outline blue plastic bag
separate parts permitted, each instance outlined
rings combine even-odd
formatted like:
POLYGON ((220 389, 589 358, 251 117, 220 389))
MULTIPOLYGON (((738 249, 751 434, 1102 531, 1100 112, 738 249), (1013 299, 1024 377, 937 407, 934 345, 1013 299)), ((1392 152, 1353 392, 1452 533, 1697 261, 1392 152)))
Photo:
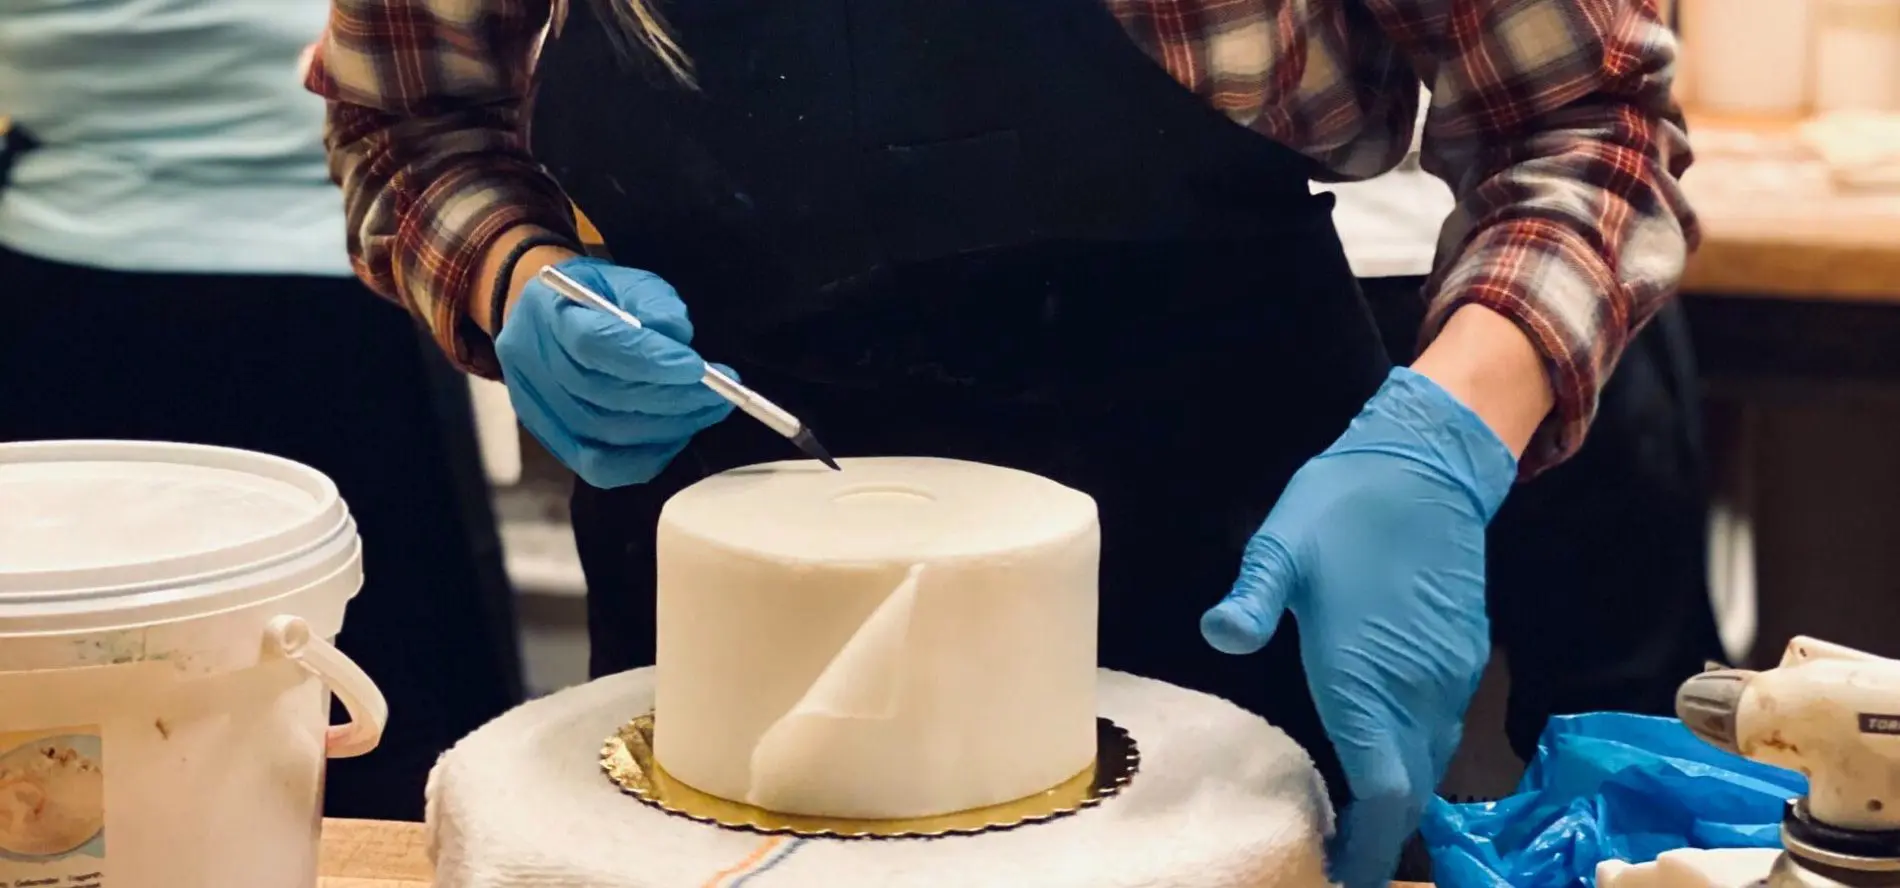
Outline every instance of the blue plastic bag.
POLYGON ((1596 863, 1614 858, 1641 864, 1672 848, 1779 847, 1779 829, 1784 801, 1807 792, 1802 775, 1721 751, 1694 736, 1678 720, 1613 713, 1553 718, 1539 741, 1539 750, 1513 795, 1496 802, 1457 805, 1435 797, 1424 812, 1421 827, 1439 888, 1547 888, 1594 885, 1596 863))

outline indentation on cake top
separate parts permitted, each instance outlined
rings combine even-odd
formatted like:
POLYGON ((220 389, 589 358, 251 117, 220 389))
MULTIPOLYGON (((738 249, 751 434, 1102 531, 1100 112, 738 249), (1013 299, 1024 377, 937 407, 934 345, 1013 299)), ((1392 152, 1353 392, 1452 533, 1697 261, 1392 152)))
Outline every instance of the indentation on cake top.
POLYGON ((856 485, 837 492, 832 498, 833 502, 848 505, 870 504, 915 505, 934 503, 939 498, 932 492, 919 485, 898 483, 856 485))
POLYGON ((913 562, 976 557, 1065 538, 1094 523, 1095 503, 1086 494, 1030 473, 1006 468, 937 458, 844 458, 845 472, 833 472, 807 460, 771 463, 730 470, 695 483, 666 503, 661 524, 716 545, 731 546, 738 555, 764 554, 818 563, 845 561, 913 562))

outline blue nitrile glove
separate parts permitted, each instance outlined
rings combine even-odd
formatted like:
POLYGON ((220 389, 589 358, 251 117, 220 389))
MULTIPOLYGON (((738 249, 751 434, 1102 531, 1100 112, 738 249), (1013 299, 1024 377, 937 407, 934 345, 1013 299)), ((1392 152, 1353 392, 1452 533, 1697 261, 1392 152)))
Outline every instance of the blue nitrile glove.
POLYGON ((672 286, 654 274, 589 258, 574 258, 555 267, 640 320, 646 329, 636 329, 599 308, 567 300, 537 280, 531 280, 519 295, 495 343, 512 404, 523 424, 549 452, 593 487, 610 488, 650 481, 683 449, 693 435, 727 417, 733 406, 701 382, 705 363, 689 346, 694 332, 687 311, 672 286))
POLYGON ((1398 367, 1340 438, 1296 473, 1246 550, 1238 580, 1227 597, 1202 617, 1202 633, 1213 647, 1231 654, 1251 653, 1263 647, 1289 610, 1297 621, 1308 685, 1337 752, 1354 798, 1331 850, 1333 875, 1348 888, 1384 887, 1395 871, 1397 859, 1460 741, 1463 716, 1490 654, 1484 592, 1485 528, 1514 482, 1517 460, 1481 419, 1429 378, 1398 367))

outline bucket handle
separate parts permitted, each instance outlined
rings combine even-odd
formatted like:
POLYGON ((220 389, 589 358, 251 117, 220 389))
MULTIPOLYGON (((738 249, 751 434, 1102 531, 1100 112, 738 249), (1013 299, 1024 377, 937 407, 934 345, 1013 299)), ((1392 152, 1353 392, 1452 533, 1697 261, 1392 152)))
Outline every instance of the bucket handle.
POLYGON ((372 679, 353 661, 329 642, 316 636, 304 619, 294 616, 279 616, 270 621, 266 630, 267 641, 277 651, 319 678, 341 703, 351 719, 348 723, 328 727, 325 739, 326 757, 336 759, 361 756, 376 748, 382 738, 388 717, 388 703, 372 679))

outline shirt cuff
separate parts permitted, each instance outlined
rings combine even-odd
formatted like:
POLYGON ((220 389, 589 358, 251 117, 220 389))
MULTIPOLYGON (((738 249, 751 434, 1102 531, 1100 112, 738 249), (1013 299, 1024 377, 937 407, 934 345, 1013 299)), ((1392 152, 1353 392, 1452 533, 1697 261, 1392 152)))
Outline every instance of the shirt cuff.
POLYGON ((510 230, 527 224, 567 240, 575 252, 582 252, 571 206, 552 180, 537 168, 511 161, 516 170, 492 165, 449 172, 420 192, 415 205, 407 209, 396 237, 396 255, 403 257, 395 288, 422 298, 410 302, 428 307, 421 313, 439 345, 454 365, 467 373, 499 380, 501 372, 491 337, 472 321, 468 311, 472 300, 489 300, 494 282, 482 279, 482 265, 496 242, 510 230), (470 220, 459 227, 452 220, 470 220))
POLYGON ((1571 457, 1580 447, 1594 417, 1601 386, 1629 338, 1629 303, 1622 287, 1590 244, 1570 228, 1546 219, 1517 219, 1490 227, 1471 240, 1457 261, 1440 275, 1423 330, 1423 342, 1433 340, 1451 315, 1464 305, 1481 305, 1513 321, 1541 356, 1555 404, 1519 460, 1519 479, 1525 481, 1571 457))

